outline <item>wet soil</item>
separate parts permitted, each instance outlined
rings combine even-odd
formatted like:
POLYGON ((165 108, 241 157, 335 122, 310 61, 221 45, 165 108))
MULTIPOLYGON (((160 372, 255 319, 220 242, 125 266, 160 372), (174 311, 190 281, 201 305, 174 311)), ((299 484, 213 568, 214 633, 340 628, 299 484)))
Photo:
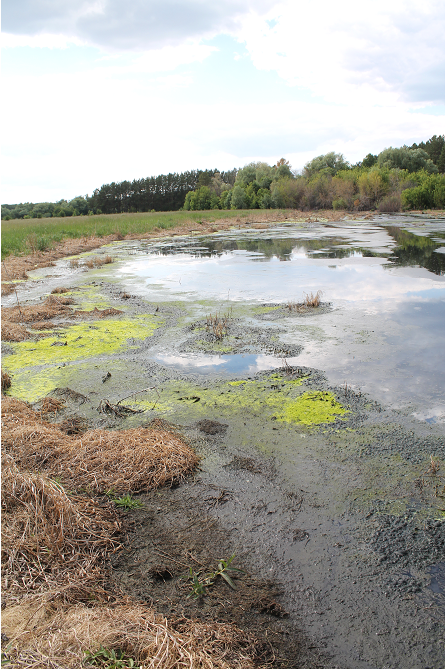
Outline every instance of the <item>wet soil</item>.
MULTIPOLYGON (((95 271, 94 297, 99 308, 123 308, 127 317, 144 313, 159 319, 159 325, 146 340, 130 339, 120 351, 54 367, 50 395, 65 400, 64 408, 52 418, 80 431, 86 426, 135 427, 156 418, 169 421, 191 442, 202 459, 195 476, 175 487, 145 493, 133 491, 145 506, 123 514, 125 549, 113 561, 110 584, 116 589, 153 604, 166 615, 228 620, 259 634, 259 658, 283 667, 336 667, 344 669, 438 669, 444 666, 445 572, 445 437, 442 425, 417 421, 410 412, 393 409, 346 385, 332 387, 320 369, 279 363, 274 371, 206 376, 156 362, 157 353, 169 349, 174 354, 202 352, 200 341, 206 341, 214 354, 227 335, 232 351, 271 353, 287 357, 284 348, 278 350, 281 323, 274 325, 274 304, 266 304, 261 315, 250 309, 233 321, 230 332, 219 340, 205 330, 205 312, 215 311, 215 305, 204 304, 201 319, 183 303, 152 303, 124 291, 117 278, 95 271), (329 421, 307 425, 282 419, 278 408, 312 393, 331 396, 348 412, 329 421), (235 574, 235 591, 220 577, 195 600, 189 568, 200 578, 234 555, 233 565, 244 571, 235 574), (98 412, 101 400, 115 402, 138 391, 122 403, 144 412, 123 417, 98 412)), ((52 287, 51 280, 31 286, 30 300, 52 287)), ((295 340, 288 345, 296 356, 301 345, 295 340)), ((289 317, 305 319, 307 315, 294 311, 289 317)), ((331 309, 323 306, 318 313, 321 317, 331 309)), ((6 344, 5 353, 17 350, 6 344)), ((82 283, 79 295, 87 293, 82 283)))

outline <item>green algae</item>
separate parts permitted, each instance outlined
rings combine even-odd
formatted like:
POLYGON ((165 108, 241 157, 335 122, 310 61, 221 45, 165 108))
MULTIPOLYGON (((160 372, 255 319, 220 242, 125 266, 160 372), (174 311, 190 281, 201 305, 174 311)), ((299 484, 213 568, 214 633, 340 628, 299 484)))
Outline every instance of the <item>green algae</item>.
MULTIPOLYGON (((182 412, 183 409, 198 416, 210 413, 230 417, 235 413, 295 424, 307 427, 330 423, 348 412, 335 398, 332 393, 320 391, 310 392, 302 392, 304 379, 288 379, 278 374, 271 374, 259 380, 244 380, 230 381, 210 387, 203 387, 180 381, 172 381, 163 386, 160 396, 156 403, 156 410, 160 413, 182 412)), ((153 402, 139 401, 141 405, 153 407, 153 402)))
POLYGON ((127 340, 131 338, 143 340, 152 335, 155 329, 160 326, 161 322, 150 315, 141 315, 128 319, 104 320, 74 325, 60 330, 60 335, 45 337, 33 342, 28 341, 9 344, 15 354, 4 356, 3 361, 8 371, 14 371, 41 365, 55 365, 93 357, 115 353, 126 348, 136 348, 135 344, 128 347, 127 340))
POLYGON ((277 306, 260 307, 256 307, 251 311, 255 314, 264 314, 272 312, 278 310, 279 310, 285 305, 275 305, 277 306))
POLYGON ((13 374, 12 381, 13 382, 8 394, 24 401, 32 403, 47 395, 57 387, 67 387, 71 385, 73 380, 81 374, 91 374, 91 368, 89 364, 85 365, 76 365, 67 365, 36 370, 35 368, 25 368, 13 374))
POLYGON ((283 406, 283 410, 276 415, 277 420, 293 423, 297 423, 305 425, 316 425, 334 422, 337 418, 349 412, 335 398, 331 392, 317 391, 304 393, 295 400, 290 401, 283 406))

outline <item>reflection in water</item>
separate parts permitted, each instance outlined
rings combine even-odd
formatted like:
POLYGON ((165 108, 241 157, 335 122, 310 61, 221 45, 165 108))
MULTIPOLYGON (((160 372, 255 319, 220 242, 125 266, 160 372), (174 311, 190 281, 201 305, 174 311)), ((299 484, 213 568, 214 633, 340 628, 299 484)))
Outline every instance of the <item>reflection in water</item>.
MULTIPOLYGON (((222 373, 229 375, 238 375, 255 374, 261 371, 266 371, 278 368, 283 366, 283 359, 268 355, 245 354, 235 355, 219 355, 181 356, 158 354, 154 360, 166 366, 172 366, 185 372, 189 372, 204 374, 210 374, 215 372, 222 373)), ((287 358, 286 363, 291 366, 298 364, 298 358, 287 358)))
MULTIPOLYGON (((185 300, 192 304, 200 300, 210 300, 227 309, 227 302, 284 303, 301 300, 303 294, 322 290, 324 300, 332 304, 332 312, 280 321, 287 333, 280 335, 282 341, 301 344, 304 348, 296 364, 325 370, 332 382, 354 384, 380 400, 401 407, 411 405, 414 415, 430 422, 445 421, 443 386, 445 375, 445 254, 437 251, 445 246, 445 222, 408 231, 392 223, 387 226, 356 222, 355 224, 282 226, 271 231, 233 231, 200 238, 184 238, 140 246, 133 260, 121 267, 124 282, 130 282, 128 288, 151 301, 185 300)), ((184 359, 173 352, 163 352, 163 362, 191 371, 243 374, 282 365, 271 356, 225 356, 202 359, 184 359)))

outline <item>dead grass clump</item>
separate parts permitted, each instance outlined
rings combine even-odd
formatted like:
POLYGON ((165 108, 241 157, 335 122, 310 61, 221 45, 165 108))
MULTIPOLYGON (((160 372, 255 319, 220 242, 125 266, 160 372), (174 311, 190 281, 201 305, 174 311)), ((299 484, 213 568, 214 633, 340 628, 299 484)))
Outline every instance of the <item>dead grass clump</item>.
POLYGON ((227 335, 227 331, 231 317, 230 311, 225 314, 219 316, 217 312, 215 315, 209 314, 206 318, 206 330, 213 333, 217 340, 222 340, 225 335, 227 335))
POLYGON ((84 318, 86 317, 101 318, 105 318, 111 316, 117 315, 123 313, 122 311, 114 308, 106 308, 100 311, 96 306, 93 310, 89 311, 83 311, 77 310, 74 312, 76 316, 80 316, 84 318))
POLYGON ((24 468, 44 470, 47 475, 60 476, 64 482, 77 489, 82 488, 101 493, 111 490, 117 493, 125 493, 151 489, 181 479, 198 464, 198 459, 193 450, 177 435, 166 429, 158 429, 151 427, 116 431, 108 430, 90 430, 80 437, 68 436, 59 425, 45 422, 39 414, 15 398, 4 398, 2 405, 3 426, 2 439, 4 448, 24 468))
POLYGON ((41 402, 39 410, 39 414, 41 418, 48 415, 55 415, 59 411, 65 406, 65 402, 52 397, 45 397, 41 402))
POLYGON ((68 306, 75 301, 71 298, 66 298, 50 295, 47 299, 40 304, 30 305, 26 305, 3 308, 2 313, 2 322, 13 323, 30 323, 50 320, 50 319, 72 313, 72 311, 68 306))
POLYGON ((113 258, 109 255, 104 255, 106 256, 97 256, 91 257, 87 260, 86 260, 84 264, 89 268, 92 269, 95 267, 100 267, 106 264, 112 263, 113 262, 113 258))
POLYGON ((1 325, 1 341, 20 342, 30 338, 33 336, 25 327, 17 323, 6 322, 3 318, 1 325))
POLYGON ((88 599, 91 594, 90 590, 98 579, 99 567, 106 553, 114 549, 117 544, 112 538, 118 527, 115 515, 111 508, 105 508, 89 498, 68 494, 60 483, 43 475, 20 471, 12 457, 5 454, 2 459, 2 537, 3 575, 8 595, 38 594, 44 588, 47 593, 72 598, 88 599))
POLYGON ((15 287, 13 283, 2 283, 1 288, 1 295, 4 296, 11 294, 15 289, 15 287))
POLYGON ((65 287, 57 287, 51 291, 51 294, 63 294, 70 291, 69 290, 69 289, 65 287))
POLYGON ((48 468, 51 462, 65 446, 66 436, 57 426, 43 420, 41 416, 22 401, 12 397, 5 397, 2 401, 1 409, 2 419, 2 446, 9 455, 23 468, 36 469, 48 468))
POLYGON ((89 490, 102 493, 112 490, 116 493, 134 492, 155 488, 170 482, 180 480, 197 465, 198 459, 194 451, 177 436, 168 431, 145 428, 134 428, 126 430, 115 431, 98 429, 86 432, 82 437, 72 442, 70 448, 65 449, 58 459, 60 474, 66 477, 89 490))
POLYGON ((35 330, 51 330, 55 328, 56 327, 54 323, 50 321, 37 321, 32 323, 32 329, 35 330))
POLYGON ((64 420, 60 423, 58 423, 58 427, 67 435, 75 435, 82 434, 88 429, 88 424, 86 420, 77 416, 73 416, 64 420))
POLYGON ((298 303, 294 302, 289 302, 286 307, 291 311, 296 311, 299 313, 303 313, 310 309, 319 307, 323 293, 320 289, 316 294, 311 293, 310 295, 305 293, 303 302, 298 303))
MULTIPOLYGON (((76 669, 85 663, 85 654, 90 656, 102 648, 124 658, 116 666, 133 666, 130 662, 130 657, 136 666, 146 669, 173 669, 191 667, 195 669, 252 669, 267 665, 271 654, 266 644, 233 625, 215 622, 207 623, 182 619, 171 622, 144 605, 129 603, 110 607, 100 606, 91 608, 81 604, 67 608, 37 625, 31 633, 23 634, 21 638, 21 651, 10 651, 9 656, 16 667, 63 667, 67 669, 76 669)), ((104 660, 103 666, 112 666, 104 660)))
POLYGON ((75 269, 79 267, 80 263, 80 262, 78 258, 73 258, 69 260, 69 265, 71 269, 75 269))
POLYGON ((11 384, 11 379, 10 375, 2 370, 1 371, 1 387, 2 393, 9 388, 10 388, 11 384))
POLYGON ((316 308, 319 307, 321 298, 323 294, 321 290, 318 290, 315 294, 315 296, 311 291, 311 294, 305 294, 305 297, 304 302, 305 306, 312 308, 316 308))

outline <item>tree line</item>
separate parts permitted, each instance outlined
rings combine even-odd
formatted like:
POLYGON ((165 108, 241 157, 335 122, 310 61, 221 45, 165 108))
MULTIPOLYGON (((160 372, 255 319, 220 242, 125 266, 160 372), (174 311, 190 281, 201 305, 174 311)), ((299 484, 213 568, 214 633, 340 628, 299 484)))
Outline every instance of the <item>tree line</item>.
POLYGON ((292 208, 306 210, 319 209, 399 211, 403 209, 445 208, 445 135, 434 135, 428 141, 398 148, 387 148, 377 155, 369 154, 354 166, 347 162, 342 154, 332 152, 318 156, 308 162, 300 173, 293 172, 288 161, 282 159, 272 166, 264 162, 253 162, 241 168, 228 171, 198 170, 107 184, 95 190, 92 196, 79 196, 69 201, 64 200, 54 203, 29 203, 14 205, 2 205, 2 219, 37 218, 133 212, 189 210, 292 208))

